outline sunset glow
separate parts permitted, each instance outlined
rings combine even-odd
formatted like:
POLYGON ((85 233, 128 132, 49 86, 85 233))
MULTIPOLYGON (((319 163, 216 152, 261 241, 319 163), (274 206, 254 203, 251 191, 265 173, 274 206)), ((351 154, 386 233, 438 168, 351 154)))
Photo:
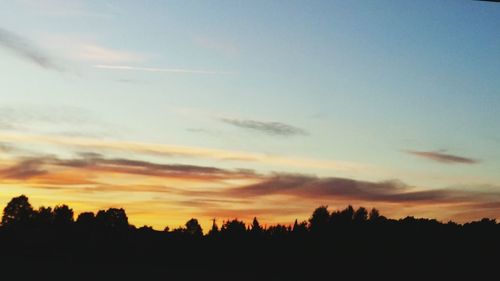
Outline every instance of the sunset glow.
POLYGON ((220 221, 236 218, 250 222, 255 215, 264 224, 292 224, 295 219, 306 220, 316 206, 327 205, 333 210, 349 205, 375 207, 390 218, 417 216, 464 222, 485 217, 500 218, 500 35, 500 5, 471 1, 321 1, 312 3, 268 1, 229 1, 219 5, 206 1, 153 1, 141 6, 142 1, 22 1, 6 1, 0 10, 0 203, 4 207, 11 198, 24 193, 35 207, 67 204, 77 213, 117 207, 126 209, 130 222, 136 226, 149 225, 157 229, 181 227, 190 218, 197 217, 204 230, 210 229, 213 219, 220 221))

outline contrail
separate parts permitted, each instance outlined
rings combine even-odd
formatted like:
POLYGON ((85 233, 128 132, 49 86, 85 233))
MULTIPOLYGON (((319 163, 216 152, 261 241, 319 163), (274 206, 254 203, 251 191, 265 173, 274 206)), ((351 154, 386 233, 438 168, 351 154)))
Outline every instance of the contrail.
POLYGON ((212 71, 202 70, 183 69, 177 68, 157 68, 143 67, 139 67, 119 65, 104 65, 100 64, 98 65, 94 65, 95 68, 105 69, 118 70, 140 71, 153 72, 164 72, 173 73, 196 74, 228 74, 229 72, 212 71))

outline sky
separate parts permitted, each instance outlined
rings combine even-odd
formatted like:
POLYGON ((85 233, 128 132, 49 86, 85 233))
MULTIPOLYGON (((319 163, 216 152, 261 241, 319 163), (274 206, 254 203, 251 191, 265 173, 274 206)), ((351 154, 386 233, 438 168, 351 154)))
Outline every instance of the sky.
POLYGON ((214 217, 219 221, 236 218, 248 221, 256 215, 264 224, 285 223, 307 219, 315 207, 327 204, 331 210, 351 205, 377 208, 388 217, 417 216, 464 222, 485 217, 500 218, 500 31, 500 4, 474 1, 152 1, 0 0, 0 207, 13 197, 25 193, 35 207, 68 203, 77 213, 115 207, 125 207, 131 223, 156 227, 177 227, 195 216, 206 230, 214 217))

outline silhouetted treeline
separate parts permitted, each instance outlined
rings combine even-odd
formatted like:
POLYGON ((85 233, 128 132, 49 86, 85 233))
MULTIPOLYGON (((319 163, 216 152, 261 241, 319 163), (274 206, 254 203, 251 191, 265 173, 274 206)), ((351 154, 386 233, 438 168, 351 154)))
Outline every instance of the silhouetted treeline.
POLYGON ((365 274, 380 274, 386 272, 429 272, 434 270, 448 273, 479 270, 495 266, 500 262, 500 225, 493 219, 485 219, 461 225, 453 222, 443 223, 433 219, 421 219, 410 217, 396 220, 386 218, 376 209, 354 208, 350 206, 344 209, 330 212, 326 206, 317 207, 307 221, 295 221, 293 225, 275 225, 264 228, 255 217, 249 224, 237 219, 224 221, 219 227, 214 219, 211 229, 205 235, 197 219, 189 219, 183 227, 159 231, 147 226, 137 228, 129 223, 125 210, 113 208, 95 213, 89 212, 80 213, 75 221, 73 210, 65 205, 33 209, 26 196, 20 196, 12 199, 4 209, 0 230, 0 263, 29 266, 44 264, 71 266, 87 265, 91 268, 105 266, 105 268, 128 265, 149 270, 170 271, 184 268, 207 270, 216 266, 223 266, 235 270, 251 270, 256 272, 298 270, 296 274, 305 273, 300 270, 314 270, 318 273, 334 270, 338 273, 365 274))

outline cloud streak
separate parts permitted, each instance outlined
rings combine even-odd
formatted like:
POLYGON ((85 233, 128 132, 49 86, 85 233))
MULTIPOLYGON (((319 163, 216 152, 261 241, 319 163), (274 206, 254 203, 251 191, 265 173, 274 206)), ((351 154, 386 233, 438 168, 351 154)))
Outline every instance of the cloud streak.
MULTIPOLYGON (((468 214, 471 218, 497 210, 500 203, 500 193, 490 188, 442 188, 434 189, 418 188, 396 180, 378 182, 336 177, 318 177, 313 175, 278 173, 265 174, 243 169, 226 169, 213 166, 205 166, 161 163, 127 158, 114 158, 95 153, 82 153, 75 157, 66 158, 40 155, 1 163, 4 168, 0 170, 0 188, 5 187, 12 191, 13 187, 38 189, 42 192, 48 192, 55 197, 67 194, 85 194, 85 198, 113 198, 120 195, 129 204, 135 204, 135 198, 151 197, 166 208, 176 207, 186 214, 200 214, 206 218, 219 217, 228 218, 236 216, 242 218, 257 215, 276 220, 288 219, 309 214, 310 209, 321 204, 332 204, 339 206, 354 204, 374 206, 383 210, 387 215, 403 216, 409 209, 413 215, 429 214, 444 206, 449 213, 439 213, 445 216, 453 216, 453 212, 459 212, 462 217, 481 206, 481 212, 468 214), (132 178, 128 176, 139 176, 142 178, 132 178)), ((135 209, 154 213, 161 213, 148 205, 139 206, 135 209)))
POLYGON ((238 179, 259 178, 260 176, 251 170, 242 169, 236 170, 227 170, 214 167, 177 164, 163 164, 139 160, 120 158, 108 159, 99 154, 93 153, 82 153, 79 157, 67 159, 62 159, 55 156, 42 156, 27 158, 6 169, 0 170, 0 176, 10 179, 17 179, 21 180, 26 179, 33 178, 50 173, 52 167, 76 169, 82 173, 111 173, 137 175, 152 177, 189 179, 193 180, 214 181, 229 179, 238 179))
POLYGON ((422 190, 407 185, 398 181, 387 181, 379 182, 361 181, 345 178, 320 178, 311 176, 296 174, 277 174, 264 181, 258 183, 231 189, 227 191, 228 195, 235 196, 258 197, 272 195, 289 195, 302 198, 319 199, 335 199, 392 203, 401 203, 422 202, 441 203, 458 202, 467 201, 478 196, 480 193, 466 192, 458 190, 445 189, 422 190))
POLYGON ((39 48, 28 40, 6 29, 0 28, 0 45, 9 50, 18 56, 40 67, 61 72, 64 71, 53 59, 39 48))
POLYGON ((1 170, 0 171, 0 177, 7 179, 12 179, 23 180, 47 174, 48 172, 47 170, 40 168, 43 163, 40 159, 28 159, 20 162, 11 167, 1 170))
POLYGON ((191 158, 200 158, 216 160, 244 162, 258 162, 280 166, 342 171, 346 172, 350 171, 369 170, 373 168, 369 166, 359 163, 294 157, 287 157, 276 155, 270 155, 262 153, 237 151, 186 146, 124 141, 99 139, 86 137, 78 137, 56 136, 27 134, 1 133, 0 138, 4 141, 33 144, 34 143, 44 144, 89 150, 103 150, 154 155, 171 156, 191 158))
POLYGON ((124 65, 116 65, 98 64, 93 66, 94 68, 111 70, 128 71, 140 71, 149 72, 166 73, 189 74, 206 74, 210 75, 221 74, 228 74, 229 72, 212 71, 206 70, 182 69, 184 68, 160 68, 144 67, 140 67, 124 65))
POLYGON ((12 126, 13 124, 22 125, 29 123, 48 123, 62 125, 60 124, 80 125, 84 123, 93 123, 98 122, 91 112, 78 107, 70 106, 42 106, 24 105, 6 106, 4 105, 0 107, 0 120, 3 120, 12 126))
POLYGON ((92 112, 79 107, 55 105, 47 106, 42 106, 26 104, 16 104, 0 106, 0 130, 15 132, 23 131, 24 132, 44 132, 50 134, 54 134, 72 136, 107 136, 117 131, 116 127, 105 122, 92 112))
POLYGON ((185 178, 205 180, 216 180, 241 178, 258 177, 256 173, 250 170, 239 169, 234 171, 222 169, 214 167, 191 165, 175 164, 161 164, 152 162, 121 158, 111 159, 107 159, 98 154, 91 153, 89 154, 82 154, 82 157, 68 160, 55 159, 49 162, 55 165, 90 170, 94 170, 104 172, 110 172, 151 176, 170 178, 185 178))
POLYGON ((423 151, 414 151, 410 150, 405 152, 415 156, 437 162, 449 164, 475 164, 479 163, 479 161, 474 159, 450 154, 446 154, 441 152, 423 151))
POLYGON ((125 51, 112 49, 99 46, 95 44, 88 44, 81 46, 79 46, 78 51, 74 57, 84 60, 98 62, 107 62, 111 63, 128 62, 141 62, 145 59, 143 55, 125 51))
POLYGON ((306 131, 300 128, 290 125, 279 122, 267 122, 252 120, 247 120, 227 118, 221 118, 220 121, 233 126, 258 132, 270 135, 279 136, 286 136, 305 135, 309 134, 306 131))

